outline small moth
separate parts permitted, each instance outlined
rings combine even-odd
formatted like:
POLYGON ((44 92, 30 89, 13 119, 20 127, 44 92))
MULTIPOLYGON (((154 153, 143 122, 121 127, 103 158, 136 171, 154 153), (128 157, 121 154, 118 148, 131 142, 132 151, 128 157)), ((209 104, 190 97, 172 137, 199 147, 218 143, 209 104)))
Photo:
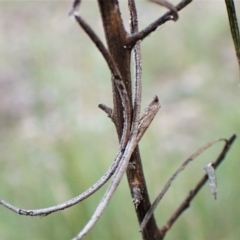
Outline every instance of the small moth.
POLYGON ((211 162, 209 163, 207 163, 204 167, 205 171, 206 170, 208 177, 209 181, 209 185, 211 193, 214 197, 215 201, 217 198, 217 181, 215 171, 213 167, 211 162))

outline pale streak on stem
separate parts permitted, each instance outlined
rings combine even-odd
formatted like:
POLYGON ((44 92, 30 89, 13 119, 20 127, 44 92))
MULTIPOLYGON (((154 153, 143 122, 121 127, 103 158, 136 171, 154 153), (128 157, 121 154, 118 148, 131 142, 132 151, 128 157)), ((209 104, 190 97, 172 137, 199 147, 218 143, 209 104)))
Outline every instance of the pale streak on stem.
POLYGON ((188 164, 203 152, 214 144, 220 141, 227 141, 227 139, 221 138, 214 140, 206 144, 202 147, 199 149, 186 160, 184 162, 177 170, 167 182, 164 187, 159 194, 146 214, 142 222, 140 227, 140 231, 142 231, 148 222, 153 213, 160 201, 167 191, 171 185, 171 184, 178 175, 179 173, 183 171, 188 164))
MULTIPOLYGON (((134 55, 133 59, 134 61, 134 99, 133 116, 132 129, 137 129, 138 124, 140 116, 141 106, 142 85, 141 78, 142 80, 142 65, 141 52, 140 41, 137 41, 133 49, 134 55)), ((137 33, 138 31, 138 20, 136 7, 135 2, 134 0, 129 0, 128 5, 129 3, 130 19, 130 30, 131 34, 137 33)))

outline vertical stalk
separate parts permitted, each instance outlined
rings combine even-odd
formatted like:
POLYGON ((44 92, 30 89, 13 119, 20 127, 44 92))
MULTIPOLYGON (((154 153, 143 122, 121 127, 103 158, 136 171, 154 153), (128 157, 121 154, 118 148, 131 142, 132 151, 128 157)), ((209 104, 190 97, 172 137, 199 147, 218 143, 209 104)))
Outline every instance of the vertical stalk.
MULTIPOLYGON (((131 59, 131 49, 127 48, 128 35, 125 30, 121 16, 117 0, 98 0, 100 10, 104 28, 107 44, 110 52, 120 72, 128 93, 129 100, 131 101, 131 112, 133 111, 132 100, 132 94, 131 73, 130 69, 131 59)), ((140 224, 151 205, 148 194, 142 166, 140 154, 138 146, 137 146, 132 155, 130 161, 130 165, 134 167, 127 169, 127 176, 129 185, 133 199, 135 198, 136 190, 139 190, 139 194, 141 198, 140 204, 136 206, 136 211, 139 223, 140 224)), ((116 126, 119 140, 121 138, 124 120, 123 117, 123 109, 121 100, 117 88, 112 80, 113 98, 113 102, 114 106, 113 111, 113 116, 116 126)), ((152 216, 142 233, 142 237, 146 240, 161 239, 160 233, 157 227, 154 217, 152 216)))

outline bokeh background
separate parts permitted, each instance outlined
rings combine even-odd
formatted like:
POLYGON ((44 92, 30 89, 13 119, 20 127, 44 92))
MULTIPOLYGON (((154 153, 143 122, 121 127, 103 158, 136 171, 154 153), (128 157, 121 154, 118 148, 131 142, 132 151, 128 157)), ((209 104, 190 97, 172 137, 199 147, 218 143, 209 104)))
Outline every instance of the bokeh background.
MULTIPOLYGON (((115 130, 113 124, 97 106, 100 102, 112 106, 110 75, 105 62, 95 47, 73 19, 68 16, 72 1, 2 1, 0 3, 0 197, 13 204, 26 209, 42 208, 58 204, 77 195, 89 187, 102 176, 112 162, 117 151, 118 144, 115 130)), ((196 0, 181 12, 179 21, 166 23, 142 42, 143 70, 143 108, 149 103, 155 94, 159 97, 162 107, 148 131, 140 143, 141 154, 150 196, 152 201, 175 169, 198 148, 213 139, 220 137, 229 137, 233 133, 240 135, 239 85, 240 81, 238 67, 230 34, 227 15, 223 0, 208 1, 196 0)), ((181 217, 166 236, 167 240, 173 239, 184 240, 220 239, 237 240, 240 235, 239 183, 240 177, 240 144, 238 139, 217 172, 218 184, 218 201, 213 200, 207 185, 200 192, 189 209, 181 217)), ((99 192, 83 202, 69 209, 44 217, 35 218, 19 216, 0 206, 0 239, 70 239, 77 234, 91 216, 107 187, 103 187, 99 192)), ((105 213, 94 229, 84 239, 100 239, 133 240, 141 239, 138 229, 138 224, 125 177, 105 213)), ((205 163, 215 160, 223 145, 220 142, 202 155, 185 170, 174 183, 154 214, 160 227, 166 221, 204 173, 203 167, 205 163)), ((147 1, 137 0, 140 28, 142 29, 166 11, 147 1)), ((82 3, 80 12, 102 38, 104 37, 96 0, 87 0, 82 3)), ((120 1, 126 26, 128 28, 127 0, 120 1)), ((236 1, 237 12, 240 18, 240 4, 236 1)))

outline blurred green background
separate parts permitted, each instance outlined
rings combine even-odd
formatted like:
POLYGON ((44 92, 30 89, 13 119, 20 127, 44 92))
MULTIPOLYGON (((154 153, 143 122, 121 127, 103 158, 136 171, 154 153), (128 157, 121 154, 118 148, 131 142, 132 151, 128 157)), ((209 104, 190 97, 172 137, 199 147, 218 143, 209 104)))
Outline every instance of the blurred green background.
MULTIPOLYGON (((65 201, 79 194, 99 179, 111 164, 117 151, 118 144, 115 130, 113 124, 97 106, 100 102, 112 106, 110 76, 107 66, 95 47, 73 19, 67 16, 73 1, 9 1, 0 1, 0 197, 14 205, 28 209, 48 207, 65 201)), ((238 68, 230 33, 224 1, 201 1, 194 2, 181 12, 179 21, 167 23, 156 31, 142 43, 143 69, 143 109, 149 103, 155 94, 159 97, 162 107, 140 144, 141 154, 150 195, 152 202, 175 169, 198 148, 207 142, 218 137, 228 137, 233 133, 240 135, 239 86, 240 82, 238 68)), ((240 144, 238 139, 217 172, 218 184, 218 200, 214 201, 206 185, 185 213, 180 218, 167 235, 166 239, 198 240, 207 239, 239 239, 240 233, 239 185, 240 175, 240 144)), ((69 209, 41 218, 21 217, 0 206, 0 239, 69 239, 76 235, 92 215, 106 188, 104 186, 99 192, 83 202, 69 209)), ((141 239, 138 229, 138 224, 125 177, 104 215, 85 239, 117 239, 141 239)), ((179 204, 204 173, 203 167, 206 162, 214 161, 222 147, 223 143, 218 143, 202 155, 184 171, 174 183, 155 213, 158 225, 163 225, 179 204)), ((166 11, 147 1, 137 1, 139 15, 140 29, 146 26, 166 11)), ((82 4, 80 12, 103 39, 102 27, 96 1, 85 0, 82 4)), ((127 1, 121 1, 122 13, 127 28, 128 22, 127 1)), ((240 3, 236 2, 237 11, 240 19, 240 3)))

